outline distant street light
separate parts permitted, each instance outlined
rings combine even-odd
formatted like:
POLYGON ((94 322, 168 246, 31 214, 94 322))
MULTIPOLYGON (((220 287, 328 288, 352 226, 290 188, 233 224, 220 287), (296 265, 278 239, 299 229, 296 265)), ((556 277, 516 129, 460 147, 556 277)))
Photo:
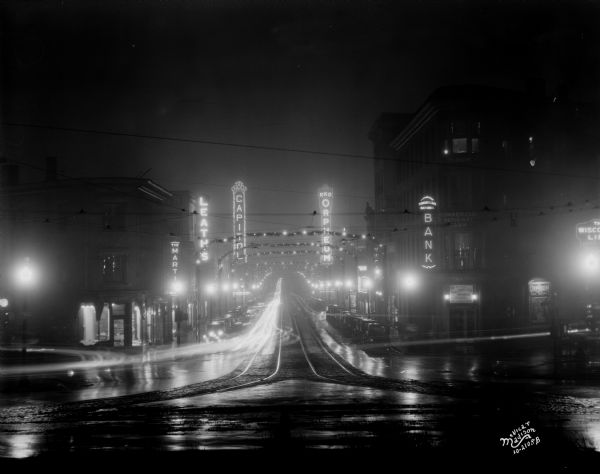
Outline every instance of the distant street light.
POLYGON ((598 273, 600 266, 600 262, 598 258, 595 254, 589 254, 583 257, 582 264, 582 268, 587 274, 592 275, 598 273))
POLYGON ((22 314, 23 318, 22 325, 22 352, 26 353, 26 333, 27 329, 28 303, 29 292, 37 280, 37 274, 31 263, 29 258, 26 258, 22 265, 20 265, 17 269, 16 275, 17 283, 23 292, 23 307, 22 314))
POLYGON ((176 336, 177 344, 180 344, 180 319, 178 308, 179 305, 176 301, 176 297, 183 293, 185 288, 183 282, 180 280, 175 279, 171 282, 170 291, 171 296, 172 316, 172 323, 175 323, 176 329, 176 336))
POLYGON ((404 275, 402 279, 402 285, 406 290, 411 291, 417 288, 419 284, 419 281, 417 276, 411 273, 407 273, 409 274, 404 275))

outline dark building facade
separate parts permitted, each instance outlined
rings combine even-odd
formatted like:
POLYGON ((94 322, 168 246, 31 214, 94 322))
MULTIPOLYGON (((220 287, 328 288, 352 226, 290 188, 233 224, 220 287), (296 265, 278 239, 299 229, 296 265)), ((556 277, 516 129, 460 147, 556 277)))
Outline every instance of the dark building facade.
POLYGON ((542 93, 525 93, 479 86, 455 86, 437 89, 408 121, 406 115, 384 114, 373 126, 370 135, 375 151, 375 207, 367 209, 366 219, 373 244, 384 247, 385 297, 389 314, 394 314, 400 329, 439 335, 455 334, 462 335, 493 328, 519 328, 549 325, 554 316, 571 319, 581 309, 583 288, 590 286, 579 263, 585 250, 575 236, 576 223, 599 217, 597 180, 600 149, 595 129, 599 125, 597 109, 571 102, 564 95, 547 97, 542 93))
POLYGON ((22 328, 22 320, 26 318, 26 337, 31 341, 92 344, 99 343, 125 347, 149 343, 172 342, 175 329, 174 310, 179 309, 184 326, 193 324, 188 300, 192 292, 194 247, 193 243, 195 216, 189 205, 192 199, 189 193, 174 193, 148 179, 130 178, 58 179, 52 170, 56 166, 50 159, 46 181, 37 183, 19 183, 16 165, 7 165, 3 168, 1 255, 2 263, 1 288, 10 301, 17 334, 22 328), (15 277, 15 272, 27 260, 36 273, 36 278, 29 288, 24 288, 15 277), (175 272, 182 286, 176 294, 172 291, 175 272))

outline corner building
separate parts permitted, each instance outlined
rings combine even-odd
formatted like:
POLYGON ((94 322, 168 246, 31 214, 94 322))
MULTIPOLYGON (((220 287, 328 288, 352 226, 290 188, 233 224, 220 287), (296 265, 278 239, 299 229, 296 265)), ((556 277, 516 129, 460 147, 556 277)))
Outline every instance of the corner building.
POLYGON ((414 114, 383 114, 373 125, 369 136, 374 146, 375 206, 366 208, 367 231, 386 248, 385 268, 388 305, 400 332, 441 337, 483 334, 490 329, 516 330, 548 327, 556 314, 561 319, 575 318, 585 301, 583 291, 587 284, 576 263, 583 249, 575 237, 576 223, 599 217, 597 182, 589 177, 598 175, 599 143, 594 130, 598 125, 598 107, 573 102, 564 95, 546 97, 542 90, 531 90, 526 93, 481 86, 452 86, 437 89, 414 114), (402 283, 409 273, 419 282, 409 289, 402 283))

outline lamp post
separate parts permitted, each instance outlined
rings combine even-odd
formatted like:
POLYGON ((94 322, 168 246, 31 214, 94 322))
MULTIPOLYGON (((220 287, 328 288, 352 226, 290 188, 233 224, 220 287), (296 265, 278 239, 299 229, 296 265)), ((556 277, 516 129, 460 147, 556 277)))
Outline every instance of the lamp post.
POLYGON ((372 282, 371 278, 366 277, 364 280, 364 286, 367 290, 367 309, 366 314, 367 312, 367 317, 370 317, 371 311, 371 289, 373 285, 373 280, 372 282))
POLYGON ((336 280, 334 284, 334 285, 336 289, 336 305, 340 306, 340 296, 339 298, 340 292, 340 288, 341 288, 343 284, 341 281, 337 280, 336 280))
POLYGON ((411 314, 410 295, 416 291, 420 283, 417 274, 410 272, 408 272, 400 276, 400 286, 404 291, 405 295, 404 295, 406 303, 407 316, 409 323, 411 318, 411 314))
POLYGON ((351 297, 350 293, 353 285, 351 280, 346 280, 344 284, 344 285, 347 290, 348 312, 349 311, 351 311, 351 297))
POLYGON ((22 264, 18 267, 16 275, 18 285, 22 288, 23 294, 23 307, 22 314, 23 318, 22 325, 22 352, 26 354, 26 333, 27 329, 28 303, 29 291, 35 283, 36 277, 35 271, 30 262, 29 258, 26 258, 22 264))
POLYGON ((182 293, 183 289, 183 284, 180 280, 174 279, 171 285, 172 317, 172 321, 175 322, 176 330, 176 341, 178 346, 181 340, 180 338, 181 334, 180 327, 181 319, 181 315, 176 298, 182 293))

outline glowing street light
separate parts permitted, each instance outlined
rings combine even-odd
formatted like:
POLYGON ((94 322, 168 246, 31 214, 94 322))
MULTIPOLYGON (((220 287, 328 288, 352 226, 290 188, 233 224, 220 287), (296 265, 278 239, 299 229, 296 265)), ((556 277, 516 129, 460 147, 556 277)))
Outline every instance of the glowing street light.
POLYGON ((26 334, 28 310, 28 297, 29 290, 33 287, 37 280, 37 274, 31 263, 29 258, 26 258, 22 265, 17 268, 16 275, 17 284, 23 289, 23 309, 22 313, 23 317, 22 326, 22 352, 26 353, 26 334))
POLYGON ((208 284, 207 284, 205 288, 205 292, 210 295, 214 294, 216 291, 216 286, 212 283, 208 284))
POLYGON ((595 254, 588 254, 583 258, 582 263, 582 267, 585 273, 592 275, 598 273, 600 266, 600 262, 598 258, 595 254))
POLYGON ((29 258, 26 258, 23 264, 18 267, 16 274, 17 282, 21 287, 25 288, 29 288, 35 284, 37 277, 36 273, 34 269, 31 265, 29 258))
POLYGON ((346 288, 351 289, 353 286, 353 284, 351 280, 346 280, 344 285, 345 285, 346 288))
POLYGON ((183 293, 184 287, 183 282, 179 280, 174 280, 171 284, 171 294, 174 295, 178 295, 182 293, 183 293))
POLYGON ((416 275, 415 275, 411 273, 404 275, 402 279, 402 284, 405 289, 411 291, 417 288, 419 284, 419 281, 416 275))

